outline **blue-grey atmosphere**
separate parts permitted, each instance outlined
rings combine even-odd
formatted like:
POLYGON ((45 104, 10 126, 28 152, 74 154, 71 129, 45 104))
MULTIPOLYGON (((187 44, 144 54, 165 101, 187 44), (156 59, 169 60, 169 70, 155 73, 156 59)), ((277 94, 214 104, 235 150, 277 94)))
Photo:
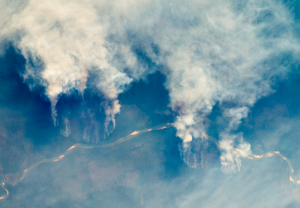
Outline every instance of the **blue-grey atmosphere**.
POLYGON ((171 0, 53 0, 49 1, 31 0, 0 0, 0 207, 11 208, 21 207, 26 208, 95 208, 168 208, 263 208, 267 207, 290 208, 300 208, 300 0, 194 0, 179 1, 171 0))

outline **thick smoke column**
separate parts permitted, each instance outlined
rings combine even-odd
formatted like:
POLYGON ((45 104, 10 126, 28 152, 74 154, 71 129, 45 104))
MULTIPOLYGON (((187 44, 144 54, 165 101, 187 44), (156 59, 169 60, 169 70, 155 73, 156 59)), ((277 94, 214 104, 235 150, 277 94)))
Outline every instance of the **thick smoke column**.
MULTIPOLYGON (((112 101, 112 105, 113 111, 107 111, 109 119, 114 120, 114 114, 118 112, 118 105, 115 101, 119 93, 123 91, 123 87, 133 81, 122 71, 126 67, 130 67, 130 64, 116 68, 112 62, 113 57, 112 46, 105 40, 107 37, 107 23, 101 19, 97 10, 93 8, 94 5, 83 2, 75 1, 62 1, 42 2, 33 0, 28 2, 24 9, 12 16, 10 20, 3 26, 2 31, 4 35, 15 36, 14 43, 21 52, 27 61, 27 70, 24 76, 24 80, 34 79, 34 83, 30 83, 34 88, 34 85, 43 85, 46 89, 46 95, 50 99, 52 107, 52 114, 55 125, 57 114, 55 108, 57 102, 60 94, 67 93, 74 88, 82 93, 86 87, 86 83, 89 75, 89 71, 93 71, 99 78, 98 82, 95 87, 108 99, 112 101)), ((120 45, 120 53, 124 54, 126 60, 130 61, 130 51, 120 45)))
MULTIPOLYGON (((37 84, 45 87, 47 96, 51 102, 54 124, 57 114, 55 108, 60 95, 71 93, 73 88, 82 93, 86 88, 87 80, 91 74, 96 77, 92 87, 105 97, 106 130, 115 126, 114 116, 121 111, 117 96, 132 82, 138 80, 158 69, 167 76, 167 81, 165 85, 169 92, 172 110, 178 113, 175 125, 179 137, 183 139, 183 156, 191 154, 189 145, 192 140, 197 141, 200 137, 205 138, 207 126, 205 121, 215 105, 219 103, 226 125, 219 133, 221 151, 222 149, 221 162, 225 172, 236 171, 240 166, 240 156, 245 156, 251 152, 250 145, 245 142, 242 135, 233 133, 258 99, 271 93, 273 83, 283 78, 290 69, 290 65, 298 58, 299 42, 295 37, 291 28, 294 23, 290 14, 284 6, 274 1, 205 1, 151 1, 60 1, 42 2, 35 0, 29 0, 26 4, 2 2, 7 13, 2 14, 1 33, 3 39, 11 41, 27 60, 26 71, 24 78, 33 89, 37 84), (235 146, 244 150, 245 154, 232 155, 232 151, 235 146), (137 48, 147 58, 148 63, 140 57, 137 48)), ((184 157, 187 164, 194 167, 197 160, 192 161, 184 157)), ((68 128, 64 134, 68 135, 70 131, 68 120, 64 119, 68 128)))
POLYGON ((294 60, 298 58, 299 50, 296 46, 300 42, 293 36, 291 16, 283 6, 270 1, 252 1, 241 3, 233 1, 218 1, 211 3, 205 2, 188 4, 181 7, 172 7, 173 18, 180 17, 181 22, 172 23, 167 30, 163 30, 163 37, 158 44, 167 54, 165 60, 170 70, 167 73, 167 81, 166 86, 170 93, 172 110, 180 112, 175 125, 177 129, 177 135, 183 139, 183 155, 186 162, 193 167, 199 161, 193 157, 189 159, 184 156, 190 154, 189 142, 200 137, 205 138, 206 128, 205 122, 213 107, 218 103, 222 111, 223 119, 227 125, 219 132, 220 146, 222 151, 221 162, 225 172, 237 171, 240 167, 240 156, 247 156, 250 152, 250 145, 245 143, 242 135, 233 133, 238 127, 242 119, 247 117, 248 111, 258 99, 271 93, 273 84, 285 76, 294 60), (239 154, 233 156, 232 151, 234 147, 239 147, 244 151, 243 155, 239 154), (290 62, 283 62, 287 57, 290 62))

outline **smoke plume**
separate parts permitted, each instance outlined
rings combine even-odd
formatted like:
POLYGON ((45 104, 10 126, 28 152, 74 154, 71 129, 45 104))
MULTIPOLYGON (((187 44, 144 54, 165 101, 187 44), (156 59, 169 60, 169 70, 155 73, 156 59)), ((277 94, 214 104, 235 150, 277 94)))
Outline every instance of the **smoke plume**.
MULTIPOLYGON (((104 124, 108 134, 115 126, 115 115, 121 111, 117 96, 129 87, 132 82, 145 78, 149 74, 158 70, 168 78, 164 86, 169 92, 171 108, 178 114, 175 124, 177 136, 183 139, 182 152, 190 151, 189 145, 191 141, 205 137, 208 126, 206 120, 215 105, 219 105, 226 125, 219 133, 222 166, 225 172, 237 171, 240 166, 240 157, 244 157, 251 153, 250 146, 236 130, 258 99, 273 92, 272 85, 284 78, 298 58, 299 50, 299 41, 296 37, 292 28, 295 23, 289 10, 278 1, 264 0, 237 1, 231 0, 196 1, 190 0, 184 2, 174 1, 136 1, 132 0, 122 1, 57 0, 47 1, 28 0, 27 2, 19 1, 1 1, 5 12, 1 14, 0 31, 2 42, 10 41, 26 59, 26 71, 23 75, 25 81, 33 89, 37 86, 43 86, 47 97, 51 102, 52 117, 55 125, 57 116, 56 105, 61 95, 71 93, 74 89, 83 94, 90 76, 96 77, 91 85, 105 100, 104 105, 106 118, 104 124), (241 148, 245 154, 232 155, 232 150, 236 147, 241 148)), ((71 131, 68 119, 65 118, 66 129, 64 134, 69 135, 71 131)), ((197 166, 189 160, 188 165, 197 166)))

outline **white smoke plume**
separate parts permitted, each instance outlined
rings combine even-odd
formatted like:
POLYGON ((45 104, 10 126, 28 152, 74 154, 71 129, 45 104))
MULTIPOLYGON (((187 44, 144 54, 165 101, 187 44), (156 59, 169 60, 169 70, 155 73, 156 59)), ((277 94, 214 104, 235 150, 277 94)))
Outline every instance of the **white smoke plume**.
MULTIPOLYGON (((123 71, 125 65, 117 68, 110 62, 113 58, 112 47, 105 39, 107 38, 107 22, 103 22, 102 18, 92 4, 85 1, 59 1, 43 2, 31 0, 27 4, 21 11, 11 16, 11 18, 2 28, 2 34, 9 36, 19 36, 14 39, 16 46, 27 60, 27 71, 24 78, 35 78, 36 84, 40 84, 46 87, 46 94, 51 101, 54 124, 57 115, 55 108, 57 102, 60 94, 67 93, 74 88, 81 92, 85 89, 88 76, 90 70, 99 75, 99 81, 97 87, 105 96, 109 100, 115 100, 125 85, 129 84, 132 80, 123 71), (38 71, 36 69, 41 63, 42 69, 38 71)), ((134 65, 134 60, 130 60, 130 51, 124 46, 120 45, 117 50, 126 57, 127 62, 131 62, 126 67, 133 63, 134 65)))
MULTIPOLYGON (((189 12, 185 17, 185 25, 174 24, 164 31, 166 39, 160 45, 164 50, 169 52, 166 61, 170 69, 167 73, 167 82, 166 86, 170 93, 171 103, 172 108, 179 111, 179 115, 175 124, 178 136, 182 138, 186 147, 193 138, 197 138, 206 133, 205 119, 211 112, 213 107, 218 103, 223 111, 223 117, 228 120, 228 124, 219 135, 222 152, 221 161, 224 172, 230 172, 238 170, 240 166, 240 157, 244 157, 251 153, 249 144, 245 143, 241 135, 236 135, 232 132, 237 128, 243 118, 247 117, 248 111, 258 99, 271 93, 274 82, 283 78, 290 69, 290 64, 299 57, 299 42, 292 33, 292 18, 283 5, 268 1, 249 1, 241 3, 225 1, 218 1, 213 3, 204 2, 201 6, 193 4, 194 8, 188 8, 184 6, 189 12), (244 155, 232 153, 234 147, 242 148, 244 155), (283 61, 287 56, 290 62, 283 61)), ((174 16, 183 16, 182 9, 174 9, 174 16)))
POLYGON ((61 134, 65 136, 65 137, 69 137, 69 136, 71 133, 70 121, 66 118, 63 118, 64 123, 65 127, 65 128, 63 131, 61 128, 61 134))
POLYGON ((274 82, 285 77, 290 68, 290 64, 297 60, 299 52, 299 40, 295 37, 293 29, 293 19, 287 8, 278 1, 264 0, 236 1, 232 0, 172 1, 136 1, 132 0, 120 1, 59 0, 47 1, 28 0, 28 2, 11 3, 7 1, 1 2, 6 12, 1 14, 1 38, 12 41, 27 61, 25 80, 30 78, 35 80, 32 86, 41 85, 46 88, 46 94, 51 101, 53 118, 55 123, 56 113, 55 106, 61 94, 68 93, 75 88, 80 92, 84 91, 90 73, 97 74, 97 80, 94 86, 107 100, 105 107, 106 119, 105 124, 115 126, 115 114, 120 113, 120 106, 117 99, 119 94, 124 91, 128 84, 144 77, 155 70, 139 59, 133 48, 139 47, 154 65, 161 65, 160 70, 167 78, 166 87, 169 91, 171 108, 179 114, 175 123, 178 136, 183 139, 183 151, 188 151, 189 142, 204 135, 207 127, 205 121, 215 105, 219 102, 228 126, 219 133, 222 151, 221 162, 226 172, 234 171, 240 167, 240 157, 232 155, 233 147, 239 147, 250 154, 250 146, 243 139, 241 134, 234 134, 242 119, 247 117, 248 112, 258 99, 271 93, 274 82))

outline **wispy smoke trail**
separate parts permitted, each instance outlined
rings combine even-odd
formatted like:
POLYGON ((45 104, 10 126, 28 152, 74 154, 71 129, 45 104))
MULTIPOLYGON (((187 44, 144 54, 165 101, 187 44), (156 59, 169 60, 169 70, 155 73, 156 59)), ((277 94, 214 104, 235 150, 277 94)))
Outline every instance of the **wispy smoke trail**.
POLYGON ((106 99, 105 110, 106 117, 105 124, 108 133, 115 125, 114 116, 121 111, 117 98, 130 83, 142 78, 158 69, 167 77, 166 87, 169 91, 171 108, 179 114, 176 121, 177 135, 183 139, 183 152, 189 151, 189 143, 193 140, 205 137, 207 127, 206 120, 214 105, 219 104, 227 125, 219 134, 222 153, 221 162, 225 172, 236 171, 240 166, 240 155, 232 155, 233 148, 238 146, 250 154, 250 146, 244 140, 242 135, 233 133, 238 127, 242 119, 247 117, 248 112, 258 99, 272 92, 272 85, 287 74, 291 65, 299 56, 299 41, 295 37, 292 27, 294 23, 291 15, 282 4, 271 0, 259 1, 255 0, 245 1, 194 1, 190 0, 183 3, 176 1, 100 1, 60 1, 42 2, 35 0, 30 0, 25 4, 20 2, 12 4, 3 0, 6 12, 2 14, 1 35, 4 39, 9 40, 18 48, 27 61, 24 79, 33 81, 28 82, 30 86, 41 85, 45 87, 47 95, 51 102, 54 124, 57 115, 55 107, 61 94, 69 94, 73 88, 82 93, 85 89, 90 74, 96 77, 92 86, 106 99))

